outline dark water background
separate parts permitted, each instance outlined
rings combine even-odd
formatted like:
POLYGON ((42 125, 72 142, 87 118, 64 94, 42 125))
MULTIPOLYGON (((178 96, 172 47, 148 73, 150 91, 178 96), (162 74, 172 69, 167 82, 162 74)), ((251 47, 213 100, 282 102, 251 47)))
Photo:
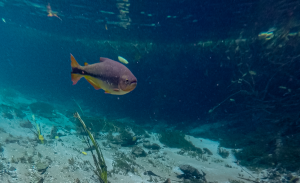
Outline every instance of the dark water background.
MULTIPOLYGON (((15 1, 3 2, 4 6, 0 8, 0 17, 5 19, 6 23, 1 22, 0 47, 0 53, 1 83, 39 97, 44 100, 64 102, 69 101, 73 98, 82 100, 96 113, 100 112, 110 116, 127 117, 143 120, 161 119, 174 123, 183 121, 195 121, 205 118, 210 109, 231 93, 226 90, 236 68, 234 64, 222 62, 225 58, 219 52, 212 52, 204 53, 201 59, 197 58, 187 50, 178 54, 175 60, 165 53, 151 53, 141 59, 139 63, 130 58, 128 66, 138 79, 138 87, 132 92, 123 96, 106 95, 102 91, 96 91, 84 79, 73 87, 70 78, 70 52, 82 64, 86 61, 90 63, 98 62, 99 57, 108 57, 116 60, 118 55, 110 51, 95 50, 91 51, 83 44, 75 40, 79 39, 118 41, 122 45, 122 41, 133 42, 142 42, 160 44, 194 44, 201 40, 217 40, 235 38, 239 38, 242 32, 245 39, 249 35, 256 35, 276 24, 280 25, 282 19, 289 16, 289 6, 287 1, 284 11, 277 11, 276 7, 280 6, 280 3, 269 1, 210 1, 196 2, 191 0, 171 1, 148 1, 141 0, 131 2, 128 15, 131 19, 131 25, 125 29, 119 26, 108 24, 108 30, 105 29, 105 25, 108 21, 113 22, 121 21, 117 18, 118 10, 116 6, 117 1, 15 1), (46 5, 50 2, 52 10, 57 12, 62 21, 55 17, 47 17, 46 5), (100 10, 114 12, 113 15, 99 12, 100 10), (69 37, 74 42, 61 40, 65 36, 69 37), (207 69, 210 77, 204 75, 207 69), (103 20, 103 23, 96 23, 97 20, 103 20), (170 15, 177 18, 165 18, 170 15), (42 32, 48 36, 40 36, 42 32), (81 16, 87 19, 75 18, 81 16), (152 64, 142 64, 146 62, 152 64), (156 26, 147 26, 153 24, 156 26)), ((126 51, 121 51, 120 55, 126 57, 126 51)), ((262 83, 267 82, 262 79, 262 83)))

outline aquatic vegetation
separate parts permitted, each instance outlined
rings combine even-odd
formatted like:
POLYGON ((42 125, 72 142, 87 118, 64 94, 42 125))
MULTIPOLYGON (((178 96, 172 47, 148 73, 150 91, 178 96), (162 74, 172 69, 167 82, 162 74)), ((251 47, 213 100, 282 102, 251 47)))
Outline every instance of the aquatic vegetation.
POLYGON ((160 142, 166 145, 167 146, 175 148, 180 148, 186 150, 194 151, 200 154, 204 153, 203 152, 201 148, 198 148, 194 146, 191 142, 186 140, 185 137, 185 136, 182 132, 176 131, 164 131, 160 133, 160 137, 159 138, 160 142))
POLYGON ((33 128, 33 127, 32 123, 28 120, 27 121, 21 122, 20 125, 21 127, 26 128, 33 128))
POLYGON ((49 166, 49 164, 48 163, 39 161, 40 162, 37 162, 35 166, 36 166, 37 171, 42 173, 46 171, 49 166))
POLYGON ((9 136, 5 139, 4 143, 5 141, 6 144, 19 142, 20 139, 17 137, 12 136, 14 135, 9 134, 9 136))
POLYGON ((218 147, 218 153, 221 157, 225 159, 226 158, 229 156, 229 151, 226 150, 220 147, 218 147))
POLYGON ((140 147, 136 146, 132 148, 132 154, 137 157, 146 157, 147 155, 147 153, 140 147))
POLYGON ((33 156, 28 156, 27 158, 27 162, 31 164, 34 163, 33 156))
POLYGON ((229 179, 229 181, 228 179, 229 183, 246 183, 244 181, 238 180, 229 179))
POLYGON ((33 114, 37 115, 50 119, 56 117, 53 115, 55 108, 53 106, 47 103, 41 102, 36 102, 29 105, 29 106, 33 114))
POLYGON ((3 117, 9 119, 13 119, 14 118, 12 114, 9 112, 3 112, 2 115, 3 117))
POLYGON ((78 119, 82 125, 84 130, 88 136, 89 137, 84 139, 89 147, 91 147, 91 146, 88 139, 89 138, 91 141, 95 148, 96 154, 95 156, 93 152, 94 151, 91 151, 96 169, 94 172, 98 178, 101 183, 107 183, 107 166, 106 166, 104 158, 100 148, 98 144, 94 138, 92 134, 87 128, 84 122, 81 118, 79 114, 76 112, 74 115, 74 117, 78 119))
POLYGON ((113 165, 113 170, 110 172, 116 174, 120 173, 127 174, 129 173, 127 172, 136 173, 137 173, 137 169, 141 168, 140 165, 139 165, 134 161, 132 157, 131 158, 124 153, 122 153, 116 152, 114 158, 115 156, 115 158, 112 165, 113 165))
POLYGON ((2 153, 4 151, 3 144, 0 143, 0 153, 2 153))
POLYGON ((73 157, 70 159, 68 159, 69 165, 73 166, 75 163, 75 159, 73 157))
POLYGON ((57 134, 58 128, 55 126, 54 125, 51 129, 50 133, 50 137, 48 138, 52 139, 56 139, 57 136, 58 138, 58 132, 57 134))
POLYGON ((40 143, 44 144, 45 140, 43 136, 41 131, 41 127, 39 123, 37 123, 34 115, 32 115, 32 118, 35 124, 35 131, 34 131, 30 129, 35 135, 37 139, 40 143))
POLYGON ((228 164, 225 164, 225 167, 230 168, 232 168, 232 166, 228 164))
POLYGON ((148 141, 149 142, 144 142, 143 145, 143 147, 154 150, 159 150, 161 148, 158 144, 154 143, 152 144, 148 141))
POLYGON ((2 171, 5 167, 5 166, 1 161, 0 163, 0 171, 2 171))
POLYGON ((207 148, 203 148, 203 151, 209 155, 213 155, 213 153, 207 148))

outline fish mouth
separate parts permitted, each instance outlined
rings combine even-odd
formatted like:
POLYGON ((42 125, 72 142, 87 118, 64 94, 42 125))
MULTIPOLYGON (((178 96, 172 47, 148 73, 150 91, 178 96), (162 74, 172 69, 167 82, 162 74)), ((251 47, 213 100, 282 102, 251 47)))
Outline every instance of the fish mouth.
POLYGON ((125 90, 123 91, 131 91, 135 89, 137 85, 137 82, 135 81, 133 82, 131 82, 131 84, 127 86, 125 90))

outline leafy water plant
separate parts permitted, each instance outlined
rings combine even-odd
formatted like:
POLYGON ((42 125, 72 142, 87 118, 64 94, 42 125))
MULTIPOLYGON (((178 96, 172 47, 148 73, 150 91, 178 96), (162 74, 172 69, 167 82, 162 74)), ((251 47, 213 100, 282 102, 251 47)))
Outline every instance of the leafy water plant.
POLYGON ((74 115, 74 117, 78 119, 82 125, 83 128, 87 136, 88 137, 84 138, 86 143, 89 147, 91 147, 90 141, 91 141, 92 142, 94 147, 95 147, 96 155, 91 151, 95 166, 96 166, 96 170, 94 170, 94 172, 97 176, 100 182, 103 183, 108 183, 107 178, 107 167, 101 150, 98 144, 94 138, 92 134, 87 128, 84 122, 81 118, 78 112, 77 111, 74 115), (89 142, 89 138, 90 140, 89 142))

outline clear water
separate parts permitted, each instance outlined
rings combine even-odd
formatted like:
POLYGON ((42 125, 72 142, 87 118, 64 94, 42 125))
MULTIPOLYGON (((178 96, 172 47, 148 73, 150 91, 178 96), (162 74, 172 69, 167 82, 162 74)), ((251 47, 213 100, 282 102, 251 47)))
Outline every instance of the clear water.
MULTIPOLYGON (((95 136, 104 154, 108 168, 110 182, 164 182, 169 178, 173 181, 185 181, 180 176, 180 165, 187 164, 205 172, 207 182, 252 182, 297 182, 299 174, 300 149, 299 122, 300 33, 299 10, 300 3, 296 1, 208 1, 198 2, 190 0, 172 1, 132 1, 128 0, 118 1, 26 1, 16 0, 8 1, 0 0, 0 64, 1 72, 0 77, 1 115, 0 119, 2 152, 1 182, 8 182, 57 182, 100 182, 93 173, 94 166, 91 151, 86 150, 87 145, 83 143, 80 123, 72 116, 77 110, 95 136), (81 65, 97 63, 100 57, 106 57, 118 61, 118 55, 126 58, 130 62, 126 66, 136 77, 138 81, 137 87, 130 93, 123 95, 115 95, 105 94, 103 90, 95 90, 84 78, 75 85, 71 84, 70 52, 81 65), (135 147, 141 147, 147 152, 148 156, 136 158, 132 152, 135 147), (40 162, 46 162, 48 166, 45 172, 39 172, 36 165, 40 162), (157 144, 162 148, 158 151, 147 148, 147 141, 157 144), (36 133, 37 123, 46 142, 42 144, 36 133), (230 156, 223 158, 218 147, 227 149, 230 156), (118 159, 125 159, 130 158, 131 164, 124 167, 118 159), (159 176, 143 174, 148 171, 152 171, 159 176), (200 154, 194 146, 203 150, 200 154), (208 153, 204 148, 208 148, 213 154, 208 153), (135 136, 137 141, 129 141, 135 136), (193 142, 192 148, 187 141, 193 142)), ((184 177, 190 181, 198 182, 205 180, 192 177, 184 177)))

